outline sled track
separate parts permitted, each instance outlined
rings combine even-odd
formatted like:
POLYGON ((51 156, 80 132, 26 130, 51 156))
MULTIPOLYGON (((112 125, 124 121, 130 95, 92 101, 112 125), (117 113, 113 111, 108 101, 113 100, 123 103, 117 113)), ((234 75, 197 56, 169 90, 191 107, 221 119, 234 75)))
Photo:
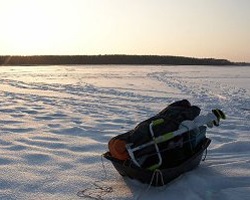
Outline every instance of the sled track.
MULTIPOLYGON (((170 103, 176 100, 186 98, 193 104, 200 106, 205 113, 214 108, 220 108, 227 114, 227 118, 219 128, 208 130, 208 135, 212 140, 206 162, 194 172, 190 172, 160 192, 154 189, 150 190, 146 199, 152 199, 157 195, 160 199, 167 196, 171 199, 184 199, 179 192, 183 188, 189 191, 189 195, 198 199, 220 199, 225 197, 227 190, 231 196, 237 193, 248 194, 249 182, 249 131, 250 107, 249 90, 240 86, 230 83, 230 79, 236 80, 242 78, 239 74, 234 75, 238 70, 230 74, 206 72, 214 69, 208 68, 157 66, 117 67, 52 66, 48 67, 34 67, 36 71, 32 71, 32 67, 11 67, 1 68, 0 79, 0 122, 1 128, 0 149, 2 153, 0 157, 1 180, 0 187, 0 199, 78 199, 76 193, 83 188, 88 187, 90 182, 102 178, 102 166, 99 156, 107 150, 107 142, 111 137, 129 130, 141 121, 157 113, 170 103), (199 182, 199 186, 191 184, 199 182), (212 184, 215 179, 216 187, 212 184), (230 183, 224 185, 229 179, 230 183)), ((134 199, 145 187, 135 182, 122 179, 109 164, 105 163, 110 178, 104 183, 113 187, 114 192, 104 197, 106 199, 134 199)), ((241 80, 248 80, 247 74, 241 80)))

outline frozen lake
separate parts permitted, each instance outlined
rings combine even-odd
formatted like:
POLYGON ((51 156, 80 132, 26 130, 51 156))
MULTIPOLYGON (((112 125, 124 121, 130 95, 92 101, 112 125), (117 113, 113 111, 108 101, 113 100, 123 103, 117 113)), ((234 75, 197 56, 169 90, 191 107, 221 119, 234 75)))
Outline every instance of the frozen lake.
MULTIPOLYGON (((219 127, 207 130, 207 137, 211 138, 212 142, 208 149, 207 159, 195 170, 185 174, 169 185, 160 189, 151 188, 142 199, 210 199, 250 199, 250 138, 249 134, 250 124, 250 67, 182 66, 133 66, 97 65, 95 66, 32 66, 0 67, 0 122, 1 128, 0 149, 2 153, 0 157, 0 199, 47 199, 79 199, 76 193, 103 178, 103 169, 100 157, 102 153, 107 152, 107 142, 114 136, 128 131, 141 121, 154 115, 174 101, 186 98, 193 104, 198 106, 202 109, 202 113, 206 113, 215 108, 222 109, 228 117, 219 127)), ((103 183, 113 188, 113 192, 105 195, 102 199, 135 199, 145 190, 146 186, 135 181, 124 179, 118 174, 110 163, 104 161, 109 176, 103 183)))

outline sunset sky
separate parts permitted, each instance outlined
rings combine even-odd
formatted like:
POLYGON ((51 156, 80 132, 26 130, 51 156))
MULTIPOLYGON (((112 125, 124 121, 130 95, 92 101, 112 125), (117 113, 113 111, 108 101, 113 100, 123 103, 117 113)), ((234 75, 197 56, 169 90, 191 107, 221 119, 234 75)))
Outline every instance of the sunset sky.
POLYGON ((173 55, 197 57, 203 57, 224 58, 233 61, 239 61, 250 62, 250 0, 0 0, 0 55, 83 55, 116 54, 159 55, 173 55))

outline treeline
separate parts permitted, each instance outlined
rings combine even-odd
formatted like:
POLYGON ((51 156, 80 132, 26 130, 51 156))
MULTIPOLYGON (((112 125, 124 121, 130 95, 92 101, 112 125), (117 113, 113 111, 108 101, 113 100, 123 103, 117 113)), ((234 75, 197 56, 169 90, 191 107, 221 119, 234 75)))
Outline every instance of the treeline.
MULTIPOLYGON (((53 55, 44 55, 42 56, 0 56, 0 65, 82 65, 89 64, 87 65, 100 64, 100 65, 107 64, 114 64, 118 65, 122 64, 127 65, 235 65, 237 64, 224 59, 204 58, 196 58, 177 56, 159 56, 151 55, 153 56, 147 55, 95 55, 67 55, 63 56, 53 55)), ((241 65, 245 65, 242 62, 241 65)))

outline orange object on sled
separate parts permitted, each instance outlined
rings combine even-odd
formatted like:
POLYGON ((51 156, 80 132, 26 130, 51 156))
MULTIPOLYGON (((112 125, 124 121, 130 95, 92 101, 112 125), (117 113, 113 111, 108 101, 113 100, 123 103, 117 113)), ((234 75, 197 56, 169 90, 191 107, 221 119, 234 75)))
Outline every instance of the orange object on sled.
POLYGON ((117 139, 113 138, 115 139, 111 139, 108 144, 109 150, 109 151, 112 156, 113 157, 120 160, 127 160, 129 157, 129 155, 126 149, 126 142, 123 140, 117 139))

